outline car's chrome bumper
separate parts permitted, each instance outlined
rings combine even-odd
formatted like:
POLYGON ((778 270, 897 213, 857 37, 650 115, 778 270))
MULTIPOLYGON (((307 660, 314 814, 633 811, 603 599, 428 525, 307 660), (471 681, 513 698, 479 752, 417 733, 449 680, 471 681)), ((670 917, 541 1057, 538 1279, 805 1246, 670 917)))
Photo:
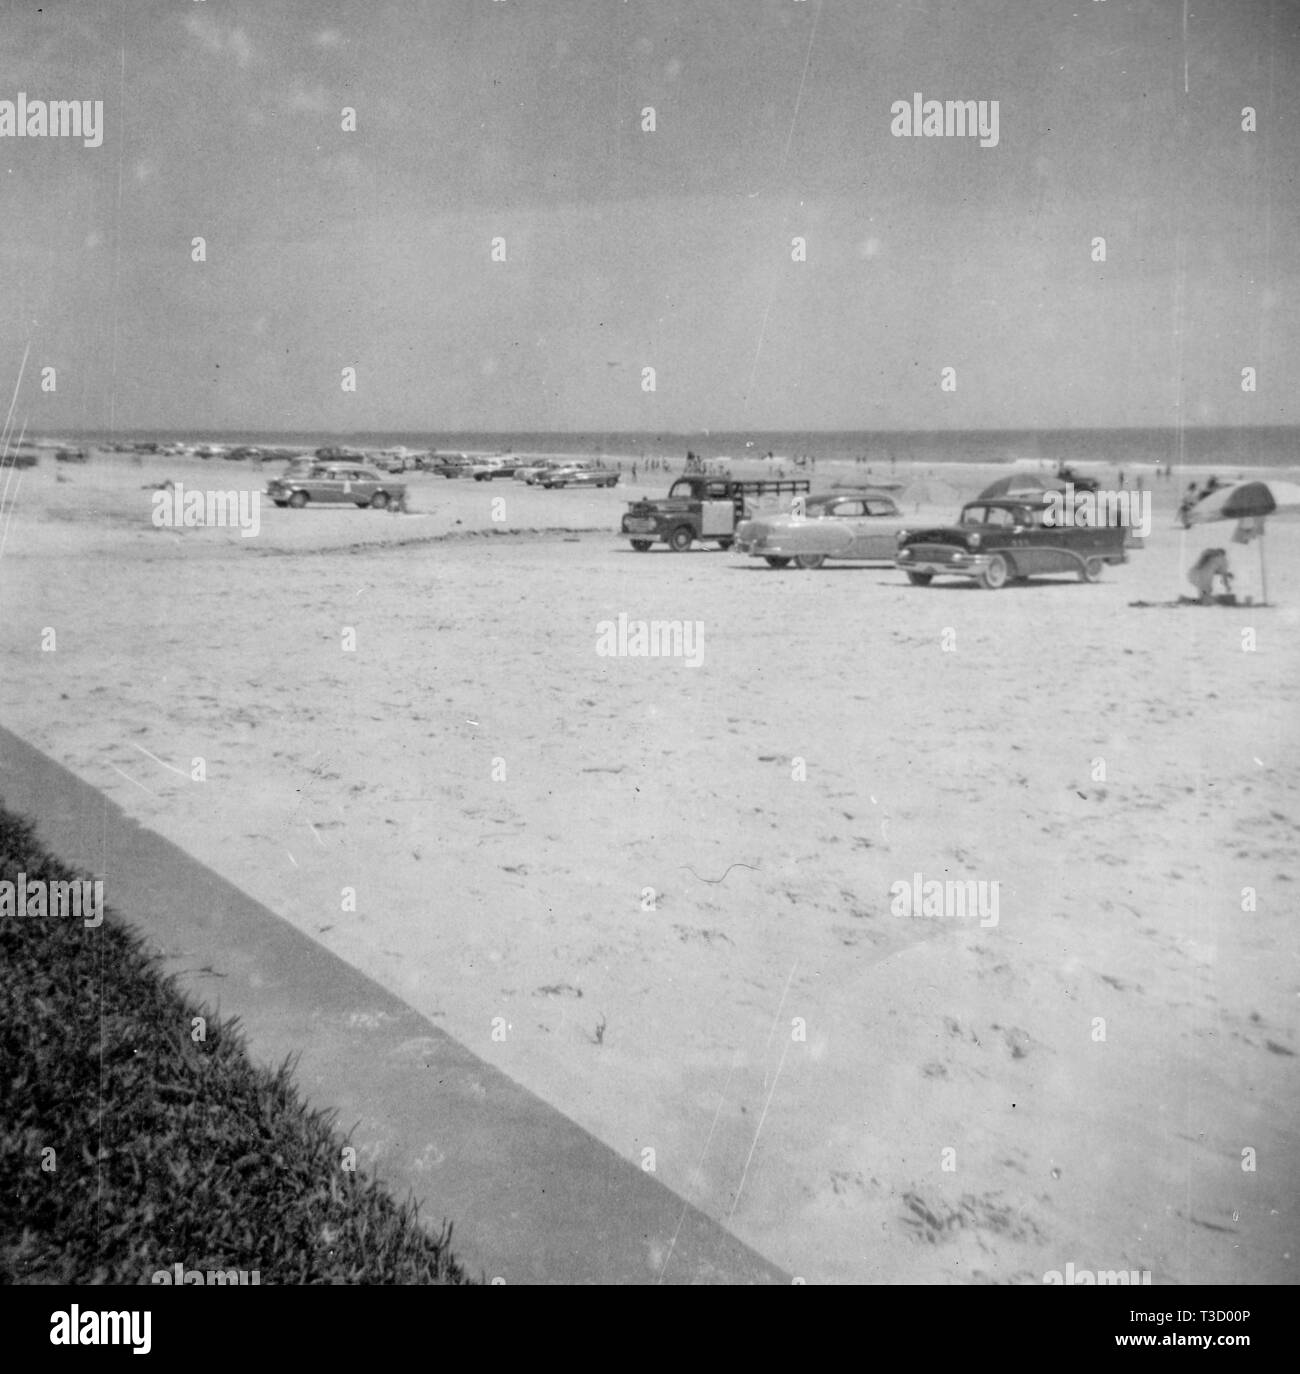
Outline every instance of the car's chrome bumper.
POLYGON ((978 576, 988 568, 992 555, 963 553, 957 552, 952 557, 938 558, 931 556, 909 557, 895 556, 895 565, 901 570, 931 575, 978 576))

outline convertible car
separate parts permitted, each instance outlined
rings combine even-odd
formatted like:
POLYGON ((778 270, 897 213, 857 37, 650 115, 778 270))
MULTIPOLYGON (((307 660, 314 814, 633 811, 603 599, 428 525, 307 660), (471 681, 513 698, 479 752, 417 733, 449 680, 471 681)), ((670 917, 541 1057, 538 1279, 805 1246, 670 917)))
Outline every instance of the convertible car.
POLYGON ((736 530, 735 549, 747 555, 763 558, 771 567, 785 568, 793 561, 799 568, 820 568, 828 557, 834 559, 893 563, 897 550, 897 535, 904 526, 903 516, 891 496, 883 492, 864 491, 855 493, 834 493, 807 497, 801 508, 789 513, 762 515, 742 522, 736 530))

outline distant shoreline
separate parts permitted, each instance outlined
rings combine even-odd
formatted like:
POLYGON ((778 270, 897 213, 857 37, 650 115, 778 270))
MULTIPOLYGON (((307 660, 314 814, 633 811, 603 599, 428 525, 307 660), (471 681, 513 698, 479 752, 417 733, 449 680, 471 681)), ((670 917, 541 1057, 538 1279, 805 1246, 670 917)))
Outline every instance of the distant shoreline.
POLYGON ((1176 472, 1224 472, 1254 469, 1273 471, 1300 466, 1300 426, 1197 427, 1193 428, 1031 430, 823 431, 794 432, 756 431, 684 435, 663 432, 461 431, 316 433, 198 430, 51 431, 24 435, 23 449, 47 448, 61 442, 101 450, 116 444, 208 443, 286 448, 307 453, 330 444, 367 449, 399 448, 480 455, 502 453, 553 458, 600 458, 625 465, 652 460, 676 471, 690 451, 711 462, 724 461, 736 470, 769 470, 764 456, 771 452, 789 470, 800 455, 815 458, 819 468, 846 465, 860 473, 866 465, 878 472, 921 467, 991 465, 1045 470, 1064 462, 1078 471, 1153 471, 1171 464, 1176 472))

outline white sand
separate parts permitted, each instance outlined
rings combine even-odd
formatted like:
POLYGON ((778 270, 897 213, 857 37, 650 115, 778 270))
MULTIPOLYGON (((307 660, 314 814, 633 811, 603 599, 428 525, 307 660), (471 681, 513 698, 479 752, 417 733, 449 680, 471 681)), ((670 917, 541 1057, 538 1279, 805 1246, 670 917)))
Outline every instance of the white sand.
MULTIPOLYGON (((44 464, 11 482, 0 531, 0 719, 627 1155, 652 1147, 659 1177, 807 1281, 1038 1282, 1050 1268, 1150 1269, 1154 1283, 1296 1281, 1297 715, 1300 525, 1273 521, 1267 536, 1272 609, 1129 609, 1129 601, 1176 598, 1198 548, 1228 541, 1231 525, 1178 533, 1168 514, 1188 475, 1157 486, 1164 507, 1149 546, 1095 587, 1064 580, 1002 590, 908 586, 892 568, 778 572, 722 552, 634 555, 614 532, 630 488, 557 492, 413 476, 411 516, 263 509, 263 534, 151 528, 147 484, 167 477, 230 486, 236 464, 101 458, 83 469, 44 464), (890 885, 914 874, 1000 883, 999 925, 890 915, 890 885), (704 663, 597 657, 597 623, 627 617, 703 621, 704 663), (590 528, 583 536, 434 539, 451 532, 590 528), (343 887, 358 890, 357 913, 340 910, 343 887), (189 780, 193 757, 206 759, 207 782, 189 780)), ((1230 546, 1243 594, 1253 590, 1257 551, 1230 546)), ((944 473, 972 495, 991 472, 944 473)))

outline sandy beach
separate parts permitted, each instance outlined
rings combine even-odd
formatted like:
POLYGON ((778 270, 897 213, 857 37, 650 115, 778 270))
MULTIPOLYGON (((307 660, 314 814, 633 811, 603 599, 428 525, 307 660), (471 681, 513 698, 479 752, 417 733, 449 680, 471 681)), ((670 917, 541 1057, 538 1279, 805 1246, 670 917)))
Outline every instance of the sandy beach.
MULTIPOLYGON (((1050 578, 992 593, 963 585, 911 588, 895 568, 850 566, 783 572, 713 548, 635 555, 615 531, 629 492, 663 493, 668 473, 606 490, 548 491, 410 475, 410 513, 280 510, 263 502, 260 531, 153 528, 150 488, 163 481, 258 489, 275 468, 96 455, 88 465, 11 471, 0 516, 0 709, 4 723, 441 1026, 807 1282, 1041 1283, 1047 1270, 1150 1270, 1152 1283, 1294 1283, 1296 1275, 1297 840, 1300 523, 1268 524, 1268 608, 1133 607, 1186 594, 1185 570, 1205 544, 1229 546, 1241 596, 1259 596, 1257 550, 1229 545, 1230 524, 1180 532, 1171 515, 1190 473, 1157 483, 1153 536, 1097 586, 1050 578), (915 876, 998 884, 997 922, 892 914, 890 888, 915 876), (702 661, 599 656, 598 625, 619 618, 699 622, 702 661)), ((938 474, 966 498, 996 473, 973 467, 938 474)), ((929 521, 955 517, 951 504, 913 511, 929 521)), ((817 487, 861 473, 819 471, 817 487)))

